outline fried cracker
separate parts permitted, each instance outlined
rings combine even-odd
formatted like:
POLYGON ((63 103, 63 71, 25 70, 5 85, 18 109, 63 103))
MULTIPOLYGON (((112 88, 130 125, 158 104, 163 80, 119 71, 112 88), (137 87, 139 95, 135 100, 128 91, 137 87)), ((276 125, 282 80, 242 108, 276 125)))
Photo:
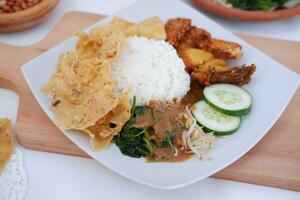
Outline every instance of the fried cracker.
POLYGON ((5 118, 6 119, 0 119, 0 172, 3 170, 11 158, 11 157, 13 153, 13 149, 12 134, 11 122, 9 119, 5 118))
POLYGON ((124 31, 124 35, 127 37, 138 36, 145 37, 149 39, 164 40, 166 39, 166 33, 163 22, 161 21, 159 17, 155 16, 157 17, 152 17, 145 20, 132 26, 131 26, 125 30, 124 31))
POLYGON ((53 74, 47 84, 41 90, 52 97, 52 108, 56 113, 56 122, 61 126, 68 129, 82 130, 90 126, 95 124, 98 119, 104 116, 116 106, 118 102, 117 97, 113 90, 116 81, 111 80, 111 65, 101 61, 97 58, 90 60, 81 60, 77 58, 74 52, 69 52, 65 57, 61 57, 56 73, 53 74), (96 62, 97 59, 100 62, 96 62))
POLYGON ((96 124, 84 130, 84 132, 88 133, 90 135, 91 139, 91 143, 93 147, 94 150, 97 151, 104 149, 109 145, 114 135, 117 135, 121 130, 125 123, 129 120, 131 107, 129 97, 129 92, 126 92, 120 99, 117 106, 105 116, 97 121, 96 124))

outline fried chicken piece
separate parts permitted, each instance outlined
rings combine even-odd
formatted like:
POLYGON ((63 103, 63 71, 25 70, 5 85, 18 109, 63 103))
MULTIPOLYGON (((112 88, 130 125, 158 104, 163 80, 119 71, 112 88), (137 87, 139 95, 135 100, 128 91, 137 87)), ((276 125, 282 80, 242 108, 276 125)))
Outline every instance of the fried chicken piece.
MULTIPOLYGON (((211 52, 216 58, 223 59, 230 59, 237 60, 241 58, 243 54, 242 51, 242 47, 238 43, 212 38, 211 34, 205 30, 191 25, 191 20, 184 18, 177 18, 175 19, 171 19, 166 23, 165 27, 167 35, 166 41, 168 42, 176 48, 178 52, 182 57, 186 49, 193 48, 197 48, 211 52)), ((189 68, 189 66, 186 67, 189 68)))
POLYGON ((240 45, 237 43, 225 41, 217 39, 213 39, 210 48, 211 52, 215 55, 215 57, 222 59, 229 59, 238 60, 243 56, 242 49, 241 45, 240 45))
POLYGON ((207 41, 205 41, 194 39, 194 41, 198 48, 206 50, 214 54, 215 57, 221 59, 229 59, 238 60, 242 57, 243 53, 242 52, 242 48, 239 44, 232 42, 216 39, 213 38, 210 42, 209 45, 207 41))
POLYGON ((187 49, 181 52, 181 56, 184 61, 186 67, 186 71, 191 72, 198 68, 198 66, 204 64, 205 62, 210 60, 214 58, 214 56, 212 53, 199 49, 193 48, 189 48, 191 49, 187 49))
POLYGON ((186 70, 189 72, 201 70, 199 71, 207 71, 212 68, 214 68, 218 71, 222 71, 230 69, 229 68, 229 67, 225 60, 215 58, 213 54, 207 51, 199 49, 193 48, 191 48, 186 50, 182 53, 182 57, 186 65, 186 70))
MULTIPOLYGON (((242 47, 236 43, 212 38, 209 32, 203 29, 192 26, 189 31, 187 31, 181 41, 178 36, 173 36, 173 34, 178 33, 180 27, 178 27, 171 24, 175 21, 169 21, 168 26, 173 28, 166 33, 169 34, 169 41, 177 50, 178 55, 183 59, 187 70, 192 76, 195 79, 204 86, 213 83, 230 83, 238 85, 243 85, 249 83, 251 79, 251 75, 255 72, 255 65, 230 68, 225 60, 228 59, 239 60, 242 56, 242 47), (176 44, 179 40, 179 45, 176 44)), ((183 34, 179 35, 181 39, 183 34)))
POLYGON ((191 29, 191 19, 183 18, 175 18, 167 21, 166 25, 165 23, 165 28, 167 36, 167 37, 166 41, 171 44, 174 48, 177 48, 180 42, 184 37, 187 32, 191 29))
POLYGON ((248 84, 251 80, 251 76, 255 71, 256 70, 256 66, 253 64, 249 66, 242 65, 244 66, 240 67, 236 67, 232 68, 228 71, 218 72, 213 73, 211 77, 211 83, 229 83, 239 85, 243 85, 248 84))
POLYGON ((197 67, 194 71, 209 71, 210 69, 214 69, 214 70, 219 72, 226 71, 230 69, 226 61, 222 59, 213 58, 213 59, 208 60, 202 64, 197 67))
POLYGON ((179 54, 180 57, 180 54, 184 52, 186 50, 192 48, 196 48, 196 45, 194 41, 193 42, 193 38, 196 27, 192 27, 190 30, 190 31, 187 32, 184 37, 180 42, 177 48, 176 48, 179 54))
POLYGON ((177 49, 177 52, 180 58, 181 57, 183 60, 185 65, 185 69, 189 72, 191 72, 194 67, 190 58, 189 59, 188 50, 196 47, 195 44, 192 39, 189 35, 190 35, 188 32, 187 34, 180 43, 177 49))
POLYGON ((198 48, 206 50, 210 49, 210 47, 212 43, 212 38, 210 33, 203 29, 199 28, 195 28, 191 33, 191 37, 193 41, 198 48))
POLYGON ((225 71, 218 71, 213 68, 208 71, 196 71, 192 72, 192 77, 197 80, 201 84, 206 86, 210 84, 217 83, 228 83, 238 85, 243 85, 249 83, 251 80, 251 75, 255 72, 256 68, 256 66, 252 64, 253 65, 247 66, 243 65, 242 67, 237 67, 231 68, 225 71))
MULTIPOLYGON (((177 48, 178 55, 182 58, 185 64, 187 72, 188 70, 190 73, 195 66, 195 64, 193 64, 193 60, 189 59, 190 49, 197 48, 196 43, 193 41, 202 41, 202 43, 203 45, 211 43, 210 42, 211 38, 209 33, 202 29, 196 27, 192 27, 189 32, 186 33, 184 37, 181 41, 177 48)), ((193 56, 194 58, 196 57, 194 56, 193 56)))
POLYGON ((203 46, 201 48, 203 49, 207 49, 209 45, 210 47, 211 41, 211 36, 208 32, 203 29, 198 28, 193 26, 190 30, 190 31, 186 33, 184 37, 180 43, 177 49, 180 52, 190 48, 196 48, 196 47, 200 48, 198 45, 199 45, 203 46), (197 42, 199 43, 196 43, 197 42))

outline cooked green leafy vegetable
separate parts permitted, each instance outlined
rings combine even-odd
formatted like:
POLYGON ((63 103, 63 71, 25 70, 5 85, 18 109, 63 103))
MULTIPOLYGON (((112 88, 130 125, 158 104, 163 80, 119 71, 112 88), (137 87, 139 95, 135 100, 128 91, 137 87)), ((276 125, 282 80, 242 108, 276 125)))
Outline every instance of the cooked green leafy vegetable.
POLYGON ((159 147, 169 147, 173 148, 172 141, 174 138, 175 140, 176 134, 175 132, 170 132, 172 131, 168 132, 167 134, 161 142, 156 145, 159 147))
POLYGON ((135 118, 136 116, 140 116, 144 115, 145 109, 145 107, 143 106, 136 106, 135 111, 135 116, 136 114, 135 118))
POLYGON ((270 10, 283 6, 283 4, 290 0, 228 0, 228 3, 232 4, 233 7, 235 7, 247 10, 270 10))
POLYGON ((153 154, 153 148, 151 142, 147 139, 146 134, 147 136, 147 129, 143 128, 137 128, 133 127, 133 124, 136 117, 137 116, 143 115, 144 111, 144 107, 140 106, 136 106, 136 97, 134 97, 133 100, 133 104, 131 110, 131 115, 129 120, 124 126, 119 135, 115 137, 114 141, 122 153, 123 154, 128 156, 137 158, 145 156, 149 156, 153 154))

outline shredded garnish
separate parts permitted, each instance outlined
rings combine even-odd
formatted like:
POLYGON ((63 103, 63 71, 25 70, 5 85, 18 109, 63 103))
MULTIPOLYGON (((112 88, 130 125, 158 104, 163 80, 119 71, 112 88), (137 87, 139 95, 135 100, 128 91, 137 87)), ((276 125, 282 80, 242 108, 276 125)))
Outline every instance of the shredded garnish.
POLYGON ((215 138, 212 133, 205 133, 202 128, 197 124, 196 120, 193 116, 188 108, 187 107, 186 111, 189 116, 189 119, 186 124, 189 128, 182 133, 182 138, 186 147, 187 145, 188 147, 193 153, 197 155, 198 158, 203 159, 202 155, 212 148, 213 148, 215 138))

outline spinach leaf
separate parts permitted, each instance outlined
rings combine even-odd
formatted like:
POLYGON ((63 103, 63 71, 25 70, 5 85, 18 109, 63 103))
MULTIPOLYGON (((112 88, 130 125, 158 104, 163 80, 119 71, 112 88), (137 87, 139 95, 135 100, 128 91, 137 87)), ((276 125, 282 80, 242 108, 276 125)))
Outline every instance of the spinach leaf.
POLYGON ((258 4, 255 5, 255 9, 258 10, 270 10, 275 8, 279 6, 278 2, 277 2, 273 0, 262 0, 256 3, 258 4))
POLYGON ((136 99, 134 96, 133 101, 133 103, 131 111, 131 115, 129 120, 124 126, 119 135, 114 138, 115 143, 123 154, 128 156, 137 158, 145 156, 149 156, 153 154, 153 148, 151 142, 147 139, 146 134, 147 136, 147 129, 145 128, 137 128, 133 127, 133 124, 136 116, 142 115, 144 112, 144 107, 138 106, 136 106, 136 99))
POLYGON ((146 139, 144 135, 145 129, 141 129, 133 127, 130 127, 130 125, 124 129, 121 133, 120 136, 115 139, 115 142, 118 147, 123 154, 132 157, 138 158, 144 156, 148 156, 152 154, 153 150, 150 142, 146 139))
POLYGON ((136 116, 140 116, 144 115, 145 110, 145 106, 136 106, 135 113, 135 118, 136 116))
POLYGON ((176 135, 175 132, 169 131, 165 137, 161 142, 156 145, 159 147, 169 147, 173 148, 172 140, 175 139, 176 135))
POLYGON ((131 111, 131 115, 128 122, 132 121, 135 116, 136 106, 136 95, 135 97, 134 95, 133 100, 131 111))
POLYGON ((228 0, 228 2, 232 4, 235 7, 247 10, 270 10, 279 7, 283 6, 283 4, 290 0, 228 0))

